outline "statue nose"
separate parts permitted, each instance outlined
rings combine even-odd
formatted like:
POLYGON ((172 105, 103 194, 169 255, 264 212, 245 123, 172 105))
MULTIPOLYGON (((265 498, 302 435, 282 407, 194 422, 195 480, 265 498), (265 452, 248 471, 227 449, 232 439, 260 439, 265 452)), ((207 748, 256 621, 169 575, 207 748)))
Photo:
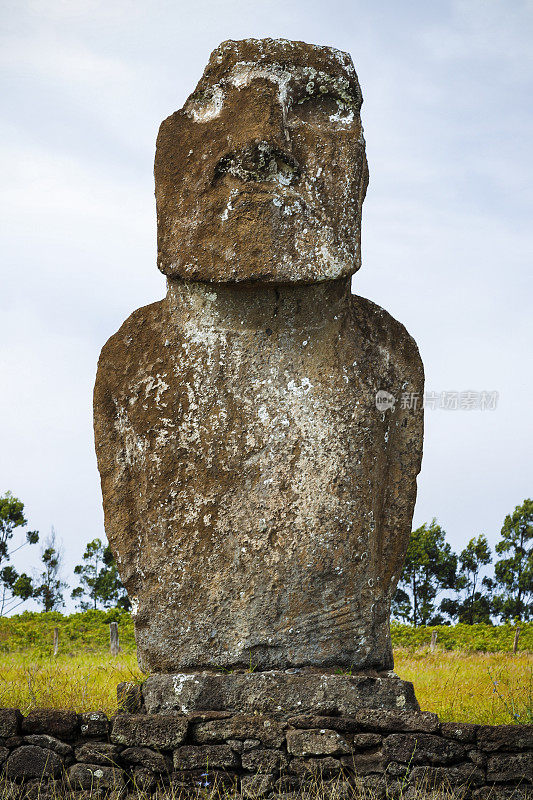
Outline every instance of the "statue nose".
POLYGON ((259 79, 254 81, 245 89, 240 90, 239 119, 229 142, 231 150, 219 160, 216 168, 215 177, 228 172, 244 181, 261 181, 270 180, 289 185, 299 179, 301 169, 291 152, 290 136, 286 127, 283 101, 278 87, 265 80, 259 79))
POLYGON ((251 181, 274 181, 284 185, 294 184, 300 176, 300 168, 293 156, 271 142, 263 140, 251 143, 237 151, 229 153, 219 160, 215 170, 215 178, 226 174, 230 174, 246 182, 251 181))

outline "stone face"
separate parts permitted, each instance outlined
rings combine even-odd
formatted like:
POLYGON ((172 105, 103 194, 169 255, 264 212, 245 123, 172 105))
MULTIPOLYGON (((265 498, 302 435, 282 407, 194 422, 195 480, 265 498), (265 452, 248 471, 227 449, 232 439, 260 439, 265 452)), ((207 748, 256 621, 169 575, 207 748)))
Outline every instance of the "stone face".
POLYGON ((202 79, 183 107, 162 123, 157 140, 155 171, 158 230, 158 266, 166 275, 189 280, 227 282, 257 281, 276 283, 321 281, 354 273, 360 266, 361 209, 368 179, 363 133, 359 113, 362 100, 360 88, 350 56, 332 48, 282 40, 226 41, 213 52, 202 79))
POLYGON ((423 404, 401 403, 402 396, 423 397, 423 370, 416 345, 403 326, 373 302, 350 294, 350 276, 359 266, 360 212, 366 186, 366 164, 359 116, 360 90, 349 57, 332 49, 281 40, 227 42, 215 52, 198 87, 182 109, 163 123, 158 139, 155 168, 160 268, 169 276, 167 298, 135 312, 102 349, 95 389, 95 440, 103 494, 106 531, 133 606, 140 666, 153 674, 219 668, 265 670, 307 667, 387 670, 393 666, 388 613, 409 538, 422 446, 423 404))
MULTIPOLYGON (((315 712, 308 719, 312 720, 323 714, 354 714, 354 729, 371 730, 389 729, 432 732, 438 729, 437 717, 432 714, 416 714, 418 708, 412 684, 401 680, 393 673, 388 674, 347 676, 303 671, 290 673, 276 671, 222 674, 207 672, 198 673, 149 676, 143 685, 143 700, 148 713, 171 711, 189 712, 205 708, 256 713, 271 713, 287 717, 297 712, 315 712), (389 711, 382 717, 379 708, 389 708, 400 705, 403 710, 389 711)), ((295 727, 330 727, 326 722, 319 722, 295 727)), ((333 718, 333 727, 340 721, 333 718)))
POLYGON ((152 747, 163 750, 172 749, 181 745, 187 732, 188 722, 183 716, 178 714, 169 713, 156 715, 130 714, 120 714, 113 721, 111 740, 115 743, 129 746, 152 747))

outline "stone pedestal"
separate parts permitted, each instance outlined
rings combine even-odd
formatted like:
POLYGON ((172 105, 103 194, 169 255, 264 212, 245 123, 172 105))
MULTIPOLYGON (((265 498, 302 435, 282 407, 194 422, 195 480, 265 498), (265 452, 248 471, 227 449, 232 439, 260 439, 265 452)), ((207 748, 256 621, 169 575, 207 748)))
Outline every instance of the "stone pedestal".
POLYGON ((396 709, 419 711, 412 683, 402 680, 393 672, 371 672, 353 675, 306 670, 289 670, 285 671, 241 672, 222 673, 209 671, 168 674, 152 674, 142 685, 143 704, 147 713, 211 711, 249 714, 256 713, 273 715, 282 718, 296 714, 329 715, 351 715, 363 709, 396 709))

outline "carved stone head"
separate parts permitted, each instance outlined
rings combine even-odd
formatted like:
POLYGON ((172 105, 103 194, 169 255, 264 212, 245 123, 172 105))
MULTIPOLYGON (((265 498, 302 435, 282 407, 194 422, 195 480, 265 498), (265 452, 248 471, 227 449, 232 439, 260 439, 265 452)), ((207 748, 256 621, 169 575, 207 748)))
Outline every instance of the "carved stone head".
POLYGON ((158 267, 165 275, 191 280, 221 282, 309 283, 348 276, 360 268, 361 211, 368 181, 365 145, 360 118, 361 92, 350 56, 335 49, 284 40, 225 41, 213 52, 199 84, 182 109, 169 116, 160 126, 155 159, 155 177, 158 223, 158 267))

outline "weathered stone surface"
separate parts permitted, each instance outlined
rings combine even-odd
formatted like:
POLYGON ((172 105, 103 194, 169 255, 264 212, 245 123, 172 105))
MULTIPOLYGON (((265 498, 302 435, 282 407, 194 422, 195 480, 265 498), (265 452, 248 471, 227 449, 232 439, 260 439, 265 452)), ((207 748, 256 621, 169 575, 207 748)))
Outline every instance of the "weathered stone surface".
POLYGON ((201 81, 183 108, 163 122, 158 139, 155 170, 158 213, 158 266, 169 277, 167 298, 135 312, 102 349, 95 389, 95 439, 103 493, 106 531, 133 605, 140 666, 153 673, 225 667, 262 670, 306 667, 386 670, 393 666, 388 613, 407 547, 421 456, 423 408, 400 403, 402 394, 422 396, 423 372, 416 345, 402 325, 374 303, 350 294, 350 275, 359 268, 361 209, 368 179, 360 116, 361 94, 350 57, 333 49, 283 40, 247 40, 224 43, 213 55, 201 81))
MULTIPOLYGON (((305 729, 314 728, 326 728, 346 732, 371 731, 375 733, 410 732, 439 733, 440 725, 437 715, 429 712, 418 712, 411 709, 402 710, 382 709, 374 708, 364 709, 354 710, 353 715, 332 717, 309 714, 288 717, 287 721, 292 727, 305 729)), ((411 697, 410 691, 408 697, 409 701, 411 697)))
POLYGON ((288 761, 287 756, 283 752, 273 749, 268 749, 256 748, 242 754, 241 760, 242 767, 247 770, 263 774, 277 772, 287 766, 288 761))
POLYGON ((519 749, 529 748, 533 749, 533 725, 501 725, 497 726, 480 726, 477 733, 477 743, 479 748, 487 752, 504 751, 511 751, 519 749))
POLYGON ((145 747, 131 747, 121 751, 121 757, 125 762, 141 766, 152 771, 163 774, 172 772, 172 760, 161 753, 145 747))
POLYGON ((493 786, 485 786, 474 790, 472 794, 473 800, 532 800, 533 796, 533 787, 524 785, 508 787, 495 785, 493 786))
POLYGON ((10 753, 9 749, 4 747, 0 746, 0 764, 3 764, 6 760, 10 753))
POLYGON ((310 776, 320 777, 318 776, 326 777, 337 774, 342 771, 342 765, 340 760, 329 756, 319 758, 293 758, 290 762, 288 769, 297 775, 301 778, 312 777, 310 776))
POLYGON ((72 789, 76 789, 93 790, 97 789, 114 790, 120 791, 125 785, 125 777, 122 770, 114 767, 95 764, 76 763, 68 769, 68 782, 72 789))
POLYGON ((446 738, 454 739, 463 742, 476 742, 476 735, 479 725, 464 723, 447 722, 440 725, 441 734, 446 738))
POLYGON ((486 768, 487 758, 488 758, 487 754, 480 750, 473 749, 468 751, 468 757, 471 762, 477 766, 481 768, 486 768))
POLYGON ((387 760, 416 764, 433 765, 446 765, 466 758, 468 750, 465 746, 457 742, 430 735, 423 734, 413 735, 393 734, 384 739, 384 755, 387 760))
POLYGON ((74 736, 77 731, 78 725, 78 715, 72 711, 66 711, 54 709, 34 709, 22 720, 22 731, 26 734, 46 734, 61 738, 70 738, 74 736))
POLYGON ((210 770, 206 772, 204 768, 194 770, 184 770, 172 773, 171 778, 171 785, 173 790, 177 792, 183 790, 192 791, 196 794, 228 790, 234 791, 237 781, 237 774, 227 770, 210 770))
POLYGON ((192 746, 183 746, 174 751, 173 762, 175 770, 197 769, 204 768, 224 769, 236 766, 238 762, 234 752, 227 744, 222 745, 192 746))
MULTIPOLYGON (((395 784, 381 776, 375 775, 370 775, 366 776, 357 776, 355 783, 356 792, 355 796, 361 795, 364 797, 369 797, 373 800, 392 800, 396 796, 392 788, 395 784)), ((351 793, 347 793, 347 799, 353 800, 354 795, 354 790, 350 783, 347 784, 351 789, 351 793)))
POLYGON ((357 775, 382 774, 385 768, 385 763, 382 748, 378 749, 368 750, 360 752, 353 752, 352 754, 341 757, 341 763, 345 768, 354 771, 357 775))
POLYGON ((499 783, 510 781, 524 781, 528 783, 533 783, 533 752, 523 752, 525 753, 512 754, 508 753, 491 756, 488 760, 487 765, 487 781, 492 781, 499 783))
POLYGON ((16 782, 6 779, 4 775, 0 773, 0 791, 2 800, 19 800, 20 796, 20 786, 16 782))
POLYGON ((284 40, 249 40, 224 42, 213 52, 202 78, 183 108, 162 122, 158 137, 155 164, 156 196, 158 215, 158 266, 166 275, 195 281, 288 283, 321 281, 352 274, 359 268, 361 208, 368 178, 360 118, 361 92, 350 55, 331 48, 284 40))
POLYGON ((79 714, 80 728, 81 735, 85 737, 102 736, 107 734, 109 729, 109 721, 107 715, 103 712, 88 712, 79 714))
POLYGON ((285 727, 281 722, 263 715, 243 715, 237 714, 230 718, 222 720, 213 720, 192 725, 192 738, 197 742, 202 744, 223 742, 229 739, 239 738, 244 739, 256 739, 266 747, 280 747, 285 739, 285 727))
POLYGON ((355 750, 362 749, 366 749, 374 747, 378 747, 382 742, 382 736, 378 734, 372 733, 362 733, 354 735, 352 743, 355 750))
POLYGON ((142 705, 142 688, 140 684, 129 682, 122 682, 117 685, 117 703, 119 710, 126 712, 133 713, 140 712, 142 705))
POLYGON ((45 734, 34 734, 25 736, 24 739, 25 743, 52 750, 54 752, 62 756, 70 756, 73 752, 73 748, 69 745, 52 736, 45 734))
POLYGON ((171 713, 153 715, 146 715, 122 714, 115 717, 113 721, 111 739, 113 743, 131 746, 152 747, 160 749, 173 749, 181 745, 187 732, 188 720, 182 715, 171 713))
POLYGON ((287 747, 289 753, 299 757, 330 755, 331 756, 338 756, 350 753, 351 750, 345 739, 336 731, 322 729, 320 730, 289 730, 286 735, 287 747))
POLYGON ((24 743, 24 737, 16 735, 18 736, 0 737, 0 746, 6 747, 10 750, 20 746, 24 743))
POLYGON ((116 745, 103 742, 88 742, 76 748, 75 753, 76 760, 82 762, 92 764, 101 764, 107 766, 111 766, 116 765, 120 755, 120 748, 116 745))
POLYGON ((429 790, 442 787, 471 786, 480 786, 484 781, 484 774, 482 770, 470 764, 462 764, 457 766, 439 767, 425 767, 419 766, 413 768, 410 774, 410 783, 419 787, 429 790))
POLYGON ((418 712, 411 709, 392 710, 372 708, 374 709, 362 709, 355 712, 352 718, 355 725, 361 730, 388 733, 394 731, 403 732, 438 733, 440 725, 437 715, 430 712, 418 712))
POLYGON ((158 782, 156 775, 148 769, 141 767, 135 767, 132 776, 134 791, 144 793, 151 794, 156 789, 158 782))
POLYGON ((205 671, 197 673, 157 674, 149 676, 143 685, 143 697, 146 709, 150 714, 173 710, 184 712, 205 708, 254 713, 272 713, 283 717, 292 715, 296 712, 312 712, 311 717, 323 714, 359 714, 361 709, 373 709, 355 718, 360 729, 377 729, 396 723, 398 730, 438 730, 438 721, 434 714, 413 714, 418 708, 412 684, 402 680, 393 673, 368 674, 351 676, 304 671, 291 673, 276 671, 224 674, 205 671), (380 717, 379 707, 392 708, 396 706, 406 707, 411 711, 394 711, 388 716, 380 717))
POLYGON ((243 776, 241 780, 241 792, 244 798, 260 798, 266 796, 272 791, 274 783, 271 775, 256 774, 256 775, 243 776))
POLYGON ((25 745, 14 750, 6 761, 6 774, 8 778, 41 778, 49 776, 53 777, 59 775, 63 764, 63 760, 60 755, 50 750, 32 745, 25 745))
POLYGON ((15 736, 19 732, 22 719, 22 715, 18 709, 8 708, 0 708, 0 737, 5 738, 15 736))

